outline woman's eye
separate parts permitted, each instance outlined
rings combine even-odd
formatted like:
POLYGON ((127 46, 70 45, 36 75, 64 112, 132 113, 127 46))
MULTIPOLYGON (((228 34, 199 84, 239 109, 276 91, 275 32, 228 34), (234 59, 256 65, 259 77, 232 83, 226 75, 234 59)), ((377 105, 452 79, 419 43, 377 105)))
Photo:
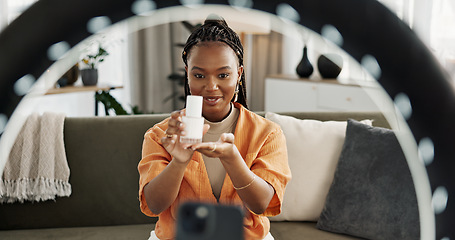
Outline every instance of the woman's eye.
POLYGON ((203 78, 205 77, 201 74, 194 74, 194 77, 197 78, 203 78))
POLYGON ((219 74, 219 78, 228 78, 229 76, 229 74, 223 73, 224 74, 219 74))

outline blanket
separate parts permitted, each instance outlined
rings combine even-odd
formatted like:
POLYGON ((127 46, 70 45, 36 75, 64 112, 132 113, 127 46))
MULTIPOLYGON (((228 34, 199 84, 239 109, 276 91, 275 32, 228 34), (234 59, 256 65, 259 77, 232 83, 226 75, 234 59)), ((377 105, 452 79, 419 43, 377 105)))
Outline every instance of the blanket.
POLYGON ((33 113, 28 117, 19 134, 13 146, 8 160, 5 166, 2 178, 0 182, 0 203, 8 203, 30 201, 40 201, 53 200, 57 196, 62 197, 71 195, 71 186, 69 182, 70 172, 65 153, 63 134, 63 128, 65 115, 57 113, 45 113, 41 116, 37 113, 33 113))

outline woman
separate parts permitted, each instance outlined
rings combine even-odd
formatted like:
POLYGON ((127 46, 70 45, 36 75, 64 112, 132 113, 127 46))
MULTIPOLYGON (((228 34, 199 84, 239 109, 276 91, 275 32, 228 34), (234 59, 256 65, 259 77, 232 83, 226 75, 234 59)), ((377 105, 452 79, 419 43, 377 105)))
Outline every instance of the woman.
POLYGON ((224 204, 239 205, 244 206, 244 227, 245 239, 273 239, 269 232, 270 223, 267 217, 279 214, 285 187, 290 179, 290 173, 284 136, 279 126, 247 110, 245 83, 243 68, 243 48, 237 34, 221 19, 216 20, 209 17, 204 24, 193 32, 188 39, 182 55, 186 71, 185 94, 203 96, 202 114, 205 119, 203 142, 188 146, 180 143, 180 136, 185 135, 185 125, 181 122, 185 110, 173 112, 170 117, 147 131, 144 138, 142 159, 138 167, 140 175, 140 185, 139 196, 142 210, 145 215, 160 217, 150 239, 171 239, 175 237, 175 220, 177 209, 182 202, 195 201, 224 204))

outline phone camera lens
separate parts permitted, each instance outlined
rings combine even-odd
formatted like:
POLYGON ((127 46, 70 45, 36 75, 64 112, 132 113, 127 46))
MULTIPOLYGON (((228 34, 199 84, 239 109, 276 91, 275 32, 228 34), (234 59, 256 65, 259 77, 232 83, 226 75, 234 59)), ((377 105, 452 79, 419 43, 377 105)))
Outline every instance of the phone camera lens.
POLYGON ((199 206, 196 210, 195 213, 198 218, 203 219, 207 217, 209 213, 209 211, 207 207, 203 206, 199 206))

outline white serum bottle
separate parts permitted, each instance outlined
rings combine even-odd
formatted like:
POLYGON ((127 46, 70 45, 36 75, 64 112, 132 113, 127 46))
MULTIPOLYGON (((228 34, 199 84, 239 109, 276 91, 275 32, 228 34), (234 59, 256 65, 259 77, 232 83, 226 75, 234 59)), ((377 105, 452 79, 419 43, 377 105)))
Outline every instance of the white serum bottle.
POLYGON ((202 142, 203 132, 204 119, 202 116, 202 110, 203 98, 202 96, 188 95, 186 101, 186 111, 185 116, 182 117, 182 121, 185 125, 185 135, 180 137, 180 142, 185 144, 189 144, 189 145, 202 142))

